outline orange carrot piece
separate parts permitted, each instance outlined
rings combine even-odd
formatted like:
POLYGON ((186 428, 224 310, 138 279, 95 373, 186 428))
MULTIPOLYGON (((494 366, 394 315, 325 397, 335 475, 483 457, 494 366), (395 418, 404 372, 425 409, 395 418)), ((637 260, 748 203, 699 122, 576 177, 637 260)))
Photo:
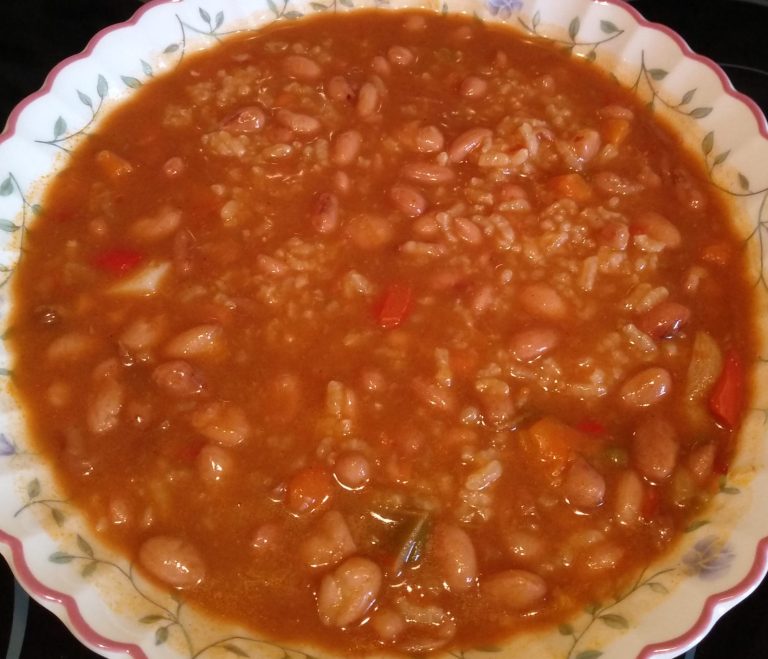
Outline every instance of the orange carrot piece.
POLYGON ((586 444, 584 435, 574 428, 553 417, 543 417, 532 425, 529 429, 529 435, 540 459, 547 462, 564 463, 572 458, 574 452, 579 450, 586 444))
POLYGON ((333 489, 333 484, 331 476, 323 466, 310 466, 300 470, 291 477, 287 485, 286 498, 286 504, 289 510, 295 513, 306 513, 311 512, 321 507, 330 499, 333 489))
POLYGON ((554 192, 561 196, 568 197, 580 203, 587 203, 592 197, 592 189, 584 178, 579 173, 571 173, 557 176, 550 179, 550 184, 554 192))
POLYGON ((714 243, 707 246, 702 250, 701 259, 705 262, 720 266, 728 265, 732 257, 732 249, 730 245, 726 243, 721 242, 719 243, 714 243))
POLYGON ((601 134, 605 142, 615 145, 621 144, 629 134, 630 130, 630 123, 627 119, 610 117, 603 120, 601 124, 601 134))
POLYGON ((103 171, 111 178, 116 178, 124 175, 129 174, 133 171, 133 167, 130 162, 119 156, 113 152, 108 150, 101 150, 95 156, 96 161, 103 171))

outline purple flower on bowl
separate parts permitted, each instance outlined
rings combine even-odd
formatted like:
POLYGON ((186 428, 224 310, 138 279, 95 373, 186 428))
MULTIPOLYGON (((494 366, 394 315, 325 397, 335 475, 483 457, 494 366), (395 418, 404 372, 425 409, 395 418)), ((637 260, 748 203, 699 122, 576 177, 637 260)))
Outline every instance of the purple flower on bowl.
POLYGON ((715 535, 708 535, 697 542, 683 557, 684 568, 687 573, 697 575, 701 578, 707 580, 717 578, 721 573, 729 568, 735 557, 733 550, 723 539, 715 535))
POLYGON ((487 5, 488 9, 493 16, 497 16, 502 19, 508 19, 513 12, 518 11, 522 8, 523 4, 522 0, 487 0, 487 5))
POLYGON ((16 447, 4 434, 0 433, 0 456, 8 456, 16 454, 16 447))

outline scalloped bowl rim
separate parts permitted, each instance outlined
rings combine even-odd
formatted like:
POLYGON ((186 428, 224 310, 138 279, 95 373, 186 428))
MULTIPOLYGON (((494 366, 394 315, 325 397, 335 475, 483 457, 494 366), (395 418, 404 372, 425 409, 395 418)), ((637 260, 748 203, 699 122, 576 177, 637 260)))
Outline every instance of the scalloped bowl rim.
MULTIPOLYGON (((45 585, 37 578, 24 553, 22 541, 0 528, 0 551, 7 560, 15 576, 29 594, 42 605, 55 613, 82 643, 94 650, 130 656, 138 659, 148 657, 143 649, 135 643, 115 641, 100 634, 85 619, 75 596, 45 585)), ((735 585, 725 590, 709 595, 697 620, 687 631, 666 641, 646 644, 637 659, 650 659, 653 655, 682 652, 700 640, 723 614, 750 594, 768 573, 768 535, 756 543, 754 560, 748 573, 735 585)), ((62 60, 47 75, 41 87, 21 100, 10 113, 0 137, 0 145, 12 138, 16 132, 18 121, 30 104, 50 93, 58 76, 76 62, 89 58, 99 43, 111 33, 136 26, 144 15, 162 5, 179 4, 179 0, 151 0, 139 8, 129 19, 103 28, 90 39, 83 50, 62 60)), ((693 60, 707 67, 717 76, 723 92, 748 108, 753 116, 758 133, 768 140, 768 121, 755 101, 735 88, 722 68, 710 58, 695 52, 677 32, 663 24, 647 20, 634 7, 623 0, 590 0, 595 4, 613 5, 625 11, 638 25, 666 35, 678 47, 685 59, 693 60)))

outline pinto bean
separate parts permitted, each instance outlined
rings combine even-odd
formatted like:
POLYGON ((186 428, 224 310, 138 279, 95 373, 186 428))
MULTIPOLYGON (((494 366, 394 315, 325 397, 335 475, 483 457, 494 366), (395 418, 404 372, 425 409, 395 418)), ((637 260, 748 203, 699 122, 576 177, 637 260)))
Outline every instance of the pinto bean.
POLYGON ((311 466, 301 469, 292 475, 287 484, 286 497, 286 505, 290 511, 296 514, 307 513, 320 509, 328 503, 332 495, 334 486, 330 475, 324 467, 318 466, 311 466))
POLYGON ((468 76, 460 83, 459 92, 462 97, 470 99, 481 99, 487 94, 488 88, 488 84, 486 80, 476 76, 468 76))
POLYGON ((309 567, 320 567, 336 565, 346 558, 354 554, 357 548, 343 515, 339 511, 332 510, 327 512, 318 520, 300 546, 299 552, 302 559, 309 567))
POLYGON ((179 588, 194 587, 203 581, 206 571, 202 557, 193 545, 187 541, 174 536, 160 535, 146 540, 139 549, 139 564, 148 572, 157 579, 171 586, 179 588))
POLYGON ((386 219, 378 216, 370 215, 362 215, 351 219, 346 225, 345 229, 346 233, 355 245, 360 248, 366 250, 376 250, 382 248, 391 242, 394 237, 394 229, 391 223, 386 219))
POLYGON ((285 109, 279 109, 275 115, 278 122, 282 125, 288 128, 298 135, 307 136, 315 134, 320 130, 322 126, 319 120, 309 115, 295 112, 285 109))
POLYGON ((69 405, 72 399, 72 386, 67 382, 58 380, 51 383, 46 392, 46 399, 51 406, 61 408, 69 405))
POLYGON ((347 79, 342 76, 334 76, 326 83, 325 88, 326 95, 332 100, 338 102, 344 102, 351 103, 355 96, 354 91, 347 79))
POLYGON ((322 579, 317 595, 318 614, 322 623, 327 626, 338 627, 345 627, 363 617, 375 602, 382 584, 382 573, 378 565, 369 559, 358 557, 351 557, 322 579))
POLYGON ((419 218, 411 225, 413 232, 417 238, 424 239, 434 239, 440 232, 440 228, 433 214, 429 214, 419 218))
POLYGON ((580 510, 587 510, 596 508, 602 505, 605 495, 606 486, 605 479, 595 468, 582 458, 578 457, 568 467, 563 485, 563 493, 568 503, 580 510))
POLYGON ((123 405, 123 387, 114 377, 108 376, 98 380, 94 391, 89 399, 86 414, 86 425, 93 434, 102 434, 115 428, 119 422, 119 415, 123 405))
POLYGON ((346 489, 353 490, 359 490, 367 484, 370 478, 371 470, 371 465, 369 460, 362 453, 356 452, 348 452, 341 455, 336 459, 334 467, 334 476, 338 483, 346 489))
POLYGON ((80 358, 90 351, 96 344, 95 338, 84 332, 73 331, 62 335, 54 339, 48 346, 46 353, 48 359, 55 362, 68 361, 72 361, 80 358))
POLYGON ((362 136, 358 130, 347 130, 336 135, 333 139, 331 147, 331 160, 333 164, 339 167, 345 167, 350 165, 356 160, 362 144, 362 136))
POLYGON ((598 155, 601 144, 600 134, 596 130, 590 129, 582 129, 577 131, 571 140, 571 145, 579 161, 582 163, 588 162, 598 155))
POLYGON ((165 331, 166 324, 162 316, 149 319, 143 318, 137 318, 128 325, 119 336, 119 342, 122 347, 133 352, 140 352, 150 349, 159 343, 165 331))
POLYGON ((545 540, 539 535, 535 533, 523 530, 513 529, 504 536, 506 549, 511 558, 522 564, 536 565, 539 560, 547 553, 548 549, 545 540))
POLYGON ((633 233, 643 234, 668 248, 675 248, 680 246, 682 242, 682 237, 680 232, 674 224, 661 214, 652 211, 648 211, 637 216, 630 224, 633 233))
POLYGON ((208 439, 222 446, 229 447, 235 446, 248 439, 251 433, 251 427, 245 412, 239 407, 233 404, 217 401, 205 406, 194 412, 191 418, 191 424, 193 428, 208 439))
POLYGON ((373 57, 371 61, 371 69, 377 74, 381 76, 390 76, 392 68, 390 63, 384 56, 379 55, 373 57))
MULTIPOLYGON (((294 152, 294 148, 289 144, 280 143, 265 147, 262 151, 262 155, 266 158, 273 160, 280 160, 291 156, 294 152)), ((290 140, 293 134, 289 132, 285 139, 290 140)))
POLYGON ((604 117, 623 119, 630 121, 634 120, 634 112, 630 109, 620 105, 613 104, 604 107, 600 109, 599 114, 604 117))
POLYGON ((637 373, 625 381, 622 385, 619 392, 624 403, 630 407, 647 407, 653 405, 670 393, 672 385, 671 375, 666 369, 659 367, 649 367, 637 373))
POLYGON ((283 72, 289 77, 302 81, 311 82, 318 80, 322 75, 322 68, 313 60, 305 56, 299 55, 290 55, 285 57, 282 63, 283 72))
POLYGON ((588 548, 583 557, 584 564, 589 570, 598 571, 614 569, 618 566, 625 554, 625 550, 620 546, 612 542, 606 541, 596 543, 588 548))
POLYGON ((268 416, 280 423, 287 423, 295 419, 301 408, 303 396, 301 377, 293 373, 285 372, 277 375, 271 380, 267 389, 268 416))
POLYGON ((479 245, 483 240, 483 234, 480 228, 473 221, 459 217, 454 219, 453 223, 454 233, 462 240, 471 245, 479 245))
POLYGON ((178 334, 166 344, 164 352, 168 357, 181 358, 208 356, 215 354, 221 349, 222 345, 223 328, 217 324, 204 324, 193 327, 178 334))
POLYGON ((621 473, 616 482, 614 489, 612 507, 615 519, 622 525, 632 525, 638 522, 641 516, 644 494, 643 484, 640 478, 634 470, 629 469, 621 473))
POLYGON ((651 416, 640 423, 635 432, 632 442, 632 455, 633 463, 641 475, 652 482, 658 482, 670 477, 676 465, 679 446, 677 435, 674 426, 662 417, 658 416, 651 416))
POLYGON ((455 175, 453 170, 446 166, 434 163, 420 162, 422 163, 408 163, 402 167, 401 173, 404 178, 426 185, 439 185, 451 182, 455 175))
POLYGON ((477 579, 477 559, 474 546, 468 534, 461 528, 454 525, 441 523, 435 526, 431 543, 431 549, 434 555, 443 583, 448 590, 455 592, 463 592, 470 588, 477 579))
POLYGON ((133 165, 127 160, 110 150, 101 150, 95 155, 95 160, 103 172, 111 178, 116 179, 128 175, 134 171, 133 165))
POLYGON ((678 332, 689 320, 691 313, 690 309, 686 306, 674 302, 664 301, 652 308, 638 319, 637 327, 656 340, 672 336, 678 332))
POLYGON ((426 405, 435 409, 447 412, 452 412, 456 404, 456 398, 453 392, 449 389, 437 383, 425 381, 424 379, 417 378, 412 381, 413 390, 421 401, 426 405))
POLYGON ((687 458, 686 463, 692 475, 699 485, 706 483, 712 474, 716 453, 716 446, 712 441, 695 446, 690 452, 687 458))
POLYGON ((128 526, 132 521, 132 517, 129 503, 125 499, 119 498, 110 498, 107 512, 110 523, 116 526, 128 526))
POLYGON ((469 26, 465 25, 454 29, 451 35, 452 40, 456 42, 463 42, 468 41, 474 38, 475 34, 474 30, 469 26))
POLYGON ((676 169, 672 174, 673 183, 678 201, 694 211, 702 211, 706 209, 707 205, 707 199, 702 189, 692 175, 685 170, 681 169, 676 169))
POLYGON ((159 364, 152 373, 152 378, 156 385, 166 392, 174 396, 181 397, 193 396, 202 392, 205 386, 203 377, 191 364, 182 360, 174 360, 159 364))
POLYGON ((267 522, 258 526, 251 539, 251 548, 262 552, 272 550, 280 545, 284 532, 281 526, 274 522, 267 522))
POLYGON ((391 46, 387 53, 387 59, 393 64, 397 66, 404 67, 410 66, 416 59, 412 51, 406 47, 398 45, 391 46))
POLYGON ((266 275, 280 275, 285 274, 289 271, 289 267, 285 262, 270 256, 261 254, 255 258, 255 264, 260 272, 266 275))
POLYGON ((417 128, 413 140, 413 145, 416 151, 423 153, 435 153, 441 151, 444 145, 444 137, 440 129, 433 125, 428 125, 417 128))
POLYGON ((521 362, 532 362, 555 348, 559 342, 560 338, 560 334, 555 330, 544 327, 536 327, 517 332, 510 339, 509 346, 512 356, 517 360, 521 362))
POLYGON ((348 194, 351 190, 352 186, 352 182, 348 174, 343 171, 338 171, 334 173, 333 180, 333 186, 337 193, 344 195, 348 194))
POLYGON ((131 234, 140 240, 147 242, 152 242, 161 240, 173 234, 181 225, 182 213, 180 209, 167 206, 162 208, 156 213, 150 216, 142 218, 134 222, 131 228, 131 234))
POLYGON ((263 110, 257 106, 249 106, 239 110, 225 119, 222 123, 221 128, 226 131, 232 133, 243 134, 254 133, 260 131, 266 122, 266 116, 263 110))
POLYGON ((512 400, 510 386, 505 382, 496 378, 482 378, 475 383, 475 388, 478 394, 486 422, 495 426, 502 426, 508 422, 516 411, 515 406, 512 400))
POLYGON ((205 481, 211 483, 215 483, 219 482, 224 478, 234 469, 235 461, 231 453, 225 448, 212 444, 208 444, 201 449, 196 461, 198 471, 201 478, 205 481))
POLYGON ((628 226, 622 222, 610 221, 600 230, 599 237, 599 242, 615 250, 624 251, 628 247, 630 235, 628 226))
POLYGON ((380 639, 386 642, 394 642, 405 629, 407 625, 403 617, 400 613, 389 608, 379 608, 374 614, 371 619, 371 626, 380 639))
POLYGON ((490 139, 493 133, 490 129, 484 128, 473 128, 466 131, 454 139, 447 151, 449 161, 455 163, 461 162, 467 158, 470 153, 478 148, 485 140, 490 139))
POLYGON ((550 320, 562 320, 568 315, 568 309, 566 303, 555 289, 549 285, 544 283, 534 283, 525 286, 519 293, 519 300, 523 308, 529 313, 538 317, 550 320))
POLYGON ((369 79, 370 83, 376 87, 378 93, 379 99, 385 99, 388 95, 388 90, 386 84, 382 78, 376 74, 372 74, 369 79))
POLYGON ((609 195, 627 196, 636 194, 644 190, 644 185, 632 181, 626 178, 620 176, 614 172, 602 171, 595 173, 592 177, 592 183, 596 188, 609 195))
POLYGON ((485 578, 481 580, 480 587, 483 598, 492 602, 495 607, 510 611, 526 611, 532 609, 545 598, 547 591, 547 585, 543 578, 532 572, 516 569, 508 569, 485 578))
POLYGON ((395 184, 390 191, 390 198, 397 209, 405 215, 413 218, 421 216, 426 209, 427 205, 426 199, 419 190, 406 184, 395 184))
POLYGON ((311 218, 311 222, 316 231, 324 234, 333 232, 338 227, 338 216, 339 204, 336 195, 325 192, 318 194, 315 198, 311 218))
POLYGON ((168 159, 163 166, 163 173, 169 178, 176 178, 184 172, 186 168, 186 163, 181 157, 175 156, 168 159))
POLYGON ((380 104, 380 95, 377 86, 370 82, 366 82, 361 87, 358 93, 358 98, 356 106, 357 115, 361 118, 365 119, 370 117, 378 111, 380 104))
POLYGON ((188 231, 178 231, 174 237, 172 246, 173 266, 176 273, 182 276, 188 275, 192 270, 194 265, 192 255, 192 249, 194 238, 192 234, 188 231))
POLYGON ((404 29, 410 32, 419 32, 424 31, 427 27, 426 17, 416 14, 406 16, 403 25, 404 29))

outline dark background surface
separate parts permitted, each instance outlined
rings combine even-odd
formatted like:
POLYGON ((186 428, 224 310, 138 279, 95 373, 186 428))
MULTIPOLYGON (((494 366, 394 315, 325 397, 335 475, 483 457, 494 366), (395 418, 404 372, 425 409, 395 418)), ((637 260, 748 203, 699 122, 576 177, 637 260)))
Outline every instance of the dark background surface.
MULTIPOLYGON (((4 27, 0 36, 0 124, 4 124, 9 113, 22 98, 40 87, 51 68, 64 58, 81 51, 96 32, 109 24, 128 19, 141 4, 137 0, 0 0, 0 18, 4 27)), ((650 20, 666 24, 681 34, 694 51, 704 54, 721 64, 738 90, 752 97, 768 114, 768 0, 638 0, 630 3, 650 20)), ((98 657, 80 645, 61 622, 14 587, 14 580, 6 564, 0 559, 0 659, 84 659, 98 657), (26 610, 26 631, 8 646, 15 611, 17 623, 23 623, 26 610)), ((700 646, 683 655, 686 659, 768 659, 768 584, 766 580, 755 593, 722 618, 700 646)))

